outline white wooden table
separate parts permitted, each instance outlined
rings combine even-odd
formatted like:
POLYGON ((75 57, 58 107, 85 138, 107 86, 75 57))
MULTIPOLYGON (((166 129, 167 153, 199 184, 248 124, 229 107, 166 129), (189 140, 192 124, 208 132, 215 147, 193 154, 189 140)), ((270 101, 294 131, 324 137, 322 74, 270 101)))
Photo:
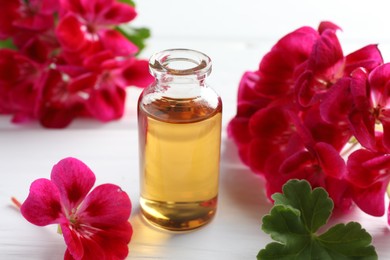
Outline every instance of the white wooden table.
MULTIPOLYGON (((315 27, 323 20, 331 20, 343 28, 340 38, 346 54, 369 43, 379 43, 385 59, 389 62, 390 44, 390 35, 388 15, 388 4, 384 1, 342 1, 334 0, 322 1, 298 0, 294 1, 228 0, 201 0, 193 1, 171 0, 137 0, 139 17, 133 24, 152 28, 152 37, 142 55, 147 59, 152 53, 168 48, 190 48, 206 52, 213 59, 213 71, 208 81, 221 95, 224 103, 223 128, 219 206, 217 216, 209 225, 189 233, 175 234, 158 230, 145 223, 140 215, 138 201, 139 193, 136 103, 140 89, 129 88, 125 115, 120 121, 104 124, 87 120, 77 120, 66 130, 50 130, 41 128, 37 123, 21 126, 11 124, 9 116, 0 116, 0 259, 21 259, 42 260, 62 259, 65 247, 62 237, 56 233, 56 226, 37 227, 27 222, 11 204, 10 197, 14 196, 23 201, 27 196, 30 183, 37 178, 49 178, 51 167, 61 159, 68 156, 79 158, 92 168, 97 177, 97 184, 110 183, 121 185, 131 198, 133 205, 131 220, 134 229, 128 259, 254 259, 260 249, 272 240, 261 231, 261 217, 270 210, 271 205, 264 196, 264 183, 247 169, 238 159, 236 148, 226 134, 226 126, 236 111, 236 93, 239 80, 244 71, 256 69, 261 58, 277 40, 289 32, 303 25, 315 27)), ((380 259, 390 259, 390 233, 385 218, 376 218, 365 215, 356 208, 350 215, 340 217, 337 221, 359 221, 371 234, 380 259)))

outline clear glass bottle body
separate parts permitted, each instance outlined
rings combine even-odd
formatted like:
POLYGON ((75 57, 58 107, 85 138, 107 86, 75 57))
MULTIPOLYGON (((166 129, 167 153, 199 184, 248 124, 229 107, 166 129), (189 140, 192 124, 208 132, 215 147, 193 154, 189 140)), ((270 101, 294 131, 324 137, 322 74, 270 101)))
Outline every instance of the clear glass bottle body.
POLYGON ((201 226, 209 222, 215 214, 217 205, 222 112, 222 103, 220 97, 204 82, 211 70, 211 60, 205 55, 195 51, 183 49, 175 49, 161 52, 152 56, 149 62, 150 70, 156 81, 142 92, 138 102, 138 117, 139 135, 141 211, 144 217, 152 223, 160 227, 171 230, 178 231, 193 229, 201 226))

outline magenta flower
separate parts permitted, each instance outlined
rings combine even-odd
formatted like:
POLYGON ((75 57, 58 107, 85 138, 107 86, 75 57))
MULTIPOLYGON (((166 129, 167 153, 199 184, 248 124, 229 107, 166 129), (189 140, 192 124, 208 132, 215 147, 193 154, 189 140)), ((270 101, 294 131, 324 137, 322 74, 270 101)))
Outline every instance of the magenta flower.
POLYGON ((95 182, 95 175, 83 162, 73 158, 65 158, 53 167, 51 174, 51 180, 45 179, 38 179, 31 184, 29 195, 21 207, 21 213, 28 221, 36 225, 41 226, 52 224, 58 224, 62 232, 67 248, 63 259, 124 259, 128 253, 128 244, 132 235, 132 229, 129 219, 131 211, 131 203, 128 195, 117 186, 112 184, 104 184, 98 186, 90 192, 95 182))
POLYGON ((28 33, 41 33, 51 28, 54 23, 54 19, 53 12, 58 11, 58 0, 30 0, 26 1, 10 0, 0 0, 0 6, 2 7, 0 10, 0 39, 6 39, 9 37, 23 37, 23 34, 28 33))
MULTIPOLYGON (((360 149, 351 154, 348 159, 347 165, 349 169, 347 179, 351 185, 352 194, 354 202, 365 212, 374 216, 382 216, 385 212, 385 195, 390 182, 390 159, 389 152, 385 150, 383 146, 376 151, 372 151, 365 149, 360 149)), ((390 226, 390 203, 388 206, 388 213, 387 218, 390 226)), ((378 147, 381 146, 382 141, 380 136, 377 141, 378 147)))
POLYGON ((266 192, 269 198, 276 192, 281 192, 282 185, 289 179, 307 179, 314 188, 320 186, 326 189, 338 208, 348 209, 354 200, 359 207, 358 198, 353 191, 357 189, 351 176, 360 176, 359 172, 352 172, 358 168, 348 166, 345 159, 356 147, 356 139, 371 152, 376 152, 376 126, 379 121, 383 129, 383 146, 390 147, 390 124, 388 106, 388 84, 390 77, 390 70, 384 62, 376 45, 368 45, 344 57, 341 45, 335 32, 340 28, 331 22, 322 22, 317 30, 309 27, 302 27, 288 34, 278 41, 262 59, 257 71, 244 73, 239 86, 237 113, 228 125, 228 133, 237 145, 240 158, 255 173, 263 176, 266 181, 266 192))
POLYGON ((115 0, 32 0, 28 1, 10 0, 0 0, 0 40, 8 40, 4 45, 16 50, 1 50, 0 65, 3 69, 0 73, 0 114, 13 114, 13 123, 21 123, 32 119, 37 120, 45 127, 54 128, 65 128, 77 117, 91 117, 104 122, 115 120, 123 116, 127 86, 145 87, 154 81, 148 71, 148 61, 136 59, 136 56, 144 45, 143 40, 148 37, 148 30, 132 28, 132 31, 126 29, 129 23, 137 14, 131 2, 115 0))
POLYGON ((356 104, 350 115, 351 125, 356 137, 362 145, 371 150, 375 150, 376 137, 375 136, 376 127, 379 126, 383 131, 383 145, 390 151, 390 88, 389 84, 390 80, 390 64, 387 63, 377 67, 368 74, 366 73, 361 76, 362 79, 353 85, 352 94, 356 104))
POLYGON ((138 48, 120 33, 114 29, 115 25, 123 23, 129 22, 135 18, 136 14, 135 10, 132 6, 112 0, 102 0, 84 1, 76 0, 70 1, 61 0, 62 17, 56 31, 57 36, 59 41, 63 47, 63 54, 67 60, 72 60, 73 64, 82 62, 84 58, 102 51, 109 50, 116 56, 132 56, 137 53, 138 48))
POLYGON ((12 122, 24 122, 30 120, 36 116, 36 105, 39 98, 39 94, 42 88, 40 70, 43 68, 38 64, 24 55, 13 50, 3 49, 0 52, 0 114, 5 113, 13 113, 12 122))

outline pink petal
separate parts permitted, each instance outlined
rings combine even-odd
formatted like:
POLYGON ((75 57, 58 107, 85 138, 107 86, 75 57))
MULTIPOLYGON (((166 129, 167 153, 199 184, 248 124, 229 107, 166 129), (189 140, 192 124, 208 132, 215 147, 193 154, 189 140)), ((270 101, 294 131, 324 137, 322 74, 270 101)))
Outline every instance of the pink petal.
POLYGON ((15 1, 3 0, 0 4, 1 4, 0 13, 0 39, 3 40, 7 39, 8 37, 13 36, 16 30, 14 26, 13 27, 13 22, 18 18, 20 17, 20 13, 18 11, 21 5, 19 1, 15 1))
POLYGON ((318 28, 318 32, 321 34, 326 30, 331 30, 335 31, 340 30, 342 29, 337 25, 329 21, 322 21, 319 26, 318 28))
POLYGON ((314 71, 316 75, 323 75, 327 79, 332 79, 332 76, 337 75, 339 69, 341 65, 344 61, 344 58, 341 46, 336 35, 336 32, 332 30, 325 30, 321 35, 319 39, 313 47, 313 50, 310 57, 308 67, 314 71))
POLYGON ((230 121, 227 129, 229 136, 233 138, 236 143, 236 144, 247 143, 251 141, 252 137, 249 131, 248 125, 249 123, 249 118, 239 117, 235 117, 230 121))
POLYGON ((278 41, 269 53, 264 56, 260 64, 259 69, 260 78, 256 86, 256 90, 265 96, 272 97, 276 97, 290 94, 293 89, 293 81, 296 76, 296 72, 301 65, 306 62, 312 50, 313 45, 319 36, 317 32, 313 28, 307 27, 302 27, 290 33, 278 41))
POLYGON ((126 192, 125 192, 118 186, 111 184, 104 184, 98 186, 88 195, 78 211, 77 215, 81 223, 87 224, 92 226, 101 225, 108 227, 117 225, 127 221, 129 219, 131 211, 131 202, 126 192))
POLYGON ((61 230, 63 234, 64 239, 67 246, 67 249, 64 256, 64 259, 83 259, 84 255, 84 246, 82 242, 82 238, 78 232, 72 227, 68 224, 61 224, 61 230))
MULTIPOLYGON (((82 2, 81 4, 80 0, 59 0, 60 4, 60 8, 64 10, 65 12, 70 11, 74 13, 78 14, 82 16, 86 14, 86 12, 84 8, 82 2)), ((114 0, 107 0, 107 4, 113 1, 114 0)), ((95 3, 95 1, 87 1, 90 2, 95 3)))
POLYGON ((327 177, 325 180, 326 181, 326 185, 325 187, 330 196, 334 202, 335 206, 336 207, 341 209, 346 210, 350 209, 352 205, 352 196, 350 186, 348 182, 344 179, 339 179, 327 177))
POLYGON ((107 122, 113 120, 118 119, 123 116, 126 94, 125 89, 119 87, 112 84, 112 82, 108 82, 103 85, 98 87, 100 88, 91 93, 90 97, 86 104, 89 113, 94 117, 102 121, 103 122, 107 122))
POLYGON ((379 174, 379 172, 363 166, 365 162, 369 161, 376 157, 375 153, 371 151, 363 149, 359 149, 351 154, 348 158, 347 163, 347 168, 348 170, 346 178, 352 185, 361 189, 366 189, 375 182, 376 182, 379 174))
MULTIPOLYGON (((95 231, 91 238, 104 252, 106 259, 125 259, 128 254, 128 244, 130 241, 133 232, 130 222, 126 221, 118 225, 111 227, 107 227, 95 229, 97 227, 93 227, 90 231, 95 231)), ((84 251, 92 253, 89 255, 92 257, 86 257, 86 259, 96 259, 96 255, 95 244, 92 244, 92 249, 86 250, 84 251)), ((85 248, 89 246, 90 243, 84 243, 85 239, 83 242, 85 248)))
MULTIPOLYGON (((93 239, 88 238, 88 239, 81 237, 80 239, 82 244, 83 250, 83 258, 79 258, 82 259, 111 259, 106 257, 105 247, 101 247, 98 243, 98 242, 93 239)), ((68 249, 71 254, 73 252, 68 249)))
POLYGON ((292 173, 300 169, 303 165, 312 164, 314 159, 312 155, 308 152, 308 151, 304 150, 303 151, 299 151, 295 153, 289 157, 281 164, 280 169, 281 173, 286 174, 292 173))
POLYGON ((69 157, 61 160, 53 167, 51 174, 51 178, 53 183, 58 187, 61 197, 61 201, 66 209, 70 212, 73 209, 77 208, 78 206, 93 186, 95 182, 95 176, 93 172, 89 169, 87 165, 77 159, 69 157))
MULTIPOLYGON (((310 133, 311 136, 314 143, 319 142, 324 142, 329 144, 334 147, 337 151, 341 150, 349 140, 351 136, 351 133, 345 121, 339 121, 336 123, 328 123, 323 120, 318 106, 312 106, 310 109, 305 111, 304 118, 304 124, 306 128, 310 133)), ((313 143, 309 145, 313 147, 313 143)), ((299 131, 301 132, 305 130, 299 131)))
POLYGON ((367 188, 363 189, 358 189, 354 190, 354 201, 358 207, 368 214, 375 216, 383 216, 385 212, 385 194, 388 182, 377 182, 367 188))
POLYGON ((151 84, 154 80, 154 78, 150 75, 148 65, 148 61, 144 60, 136 60, 134 59, 122 72, 122 76, 125 80, 128 86, 135 86, 144 88, 151 84))
POLYGON ((19 27, 23 29, 35 31, 43 31, 48 30, 53 27, 54 22, 53 15, 53 14, 46 15, 40 14, 36 14, 34 15, 28 15, 19 19, 15 20, 13 24, 14 26, 19 27))
POLYGON ((386 100, 384 100, 382 96, 387 95, 388 84, 390 77, 390 63, 387 63, 377 67, 370 73, 368 78, 372 93, 373 98, 375 102, 377 102, 378 103, 373 105, 375 106, 378 104, 382 106, 386 106, 386 100))
POLYGON ((238 100, 250 100, 257 96, 255 93, 256 93, 255 87, 260 78, 259 74, 257 72, 247 71, 242 76, 239 84, 238 91, 238 100), (247 91, 250 95, 246 95, 247 91))
POLYGON ((357 111, 353 111, 349 116, 349 124, 353 134, 362 146, 363 146, 369 149, 374 149, 375 145, 375 134, 374 132, 375 120, 372 116, 372 115, 367 112, 363 111, 364 112, 360 113, 357 111))
POLYGON ((380 119, 381 122, 383 127, 383 143, 386 148, 390 151, 390 109, 385 109, 382 111, 382 115, 380 119))
POLYGON ((275 136, 281 138, 291 131, 291 124, 289 115, 286 111, 279 107, 271 107, 259 110, 250 118, 249 125, 250 133, 254 136, 258 136, 262 138, 270 138, 275 136))
POLYGON ((368 45, 346 56, 345 60, 345 64, 344 71, 345 75, 349 76, 352 72, 353 71, 358 68, 363 68, 367 71, 369 72, 371 71, 378 66, 382 64, 383 64, 383 59, 377 45, 371 44, 373 45, 368 45))
POLYGON ((83 111, 83 107, 82 102, 84 101, 79 95, 71 93, 67 89, 67 83, 63 81, 62 75, 59 71, 55 70, 49 70, 47 77, 44 82, 43 101, 41 101, 38 110, 38 117, 41 124, 46 127, 51 128, 62 128, 68 126, 76 116, 77 116, 83 111))
POLYGON ((116 57, 117 56, 134 56, 138 51, 138 47, 117 31, 115 30, 100 30, 99 33, 100 39, 105 49, 112 51, 116 57))
POLYGON ((322 119, 329 123, 335 123, 344 122, 347 120, 347 116, 352 109, 352 96, 350 90, 350 79, 346 78, 342 78, 335 83, 327 92, 323 100, 320 105, 320 112, 322 119))
POLYGON ((87 39, 87 32, 81 30, 83 26, 79 21, 76 16, 70 14, 60 19, 59 23, 56 29, 56 33, 58 40, 64 49, 72 52, 79 51, 86 46, 91 39, 87 39))
POLYGON ((378 171, 378 176, 382 175, 379 172, 384 169, 390 169, 390 158, 389 154, 386 153, 382 154, 377 153, 379 154, 372 153, 373 158, 367 158, 367 160, 361 162, 362 166, 363 167, 372 171, 378 171))
POLYGON ((76 92, 86 90, 86 91, 89 90, 93 89, 97 81, 97 75, 93 73, 86 73, 72 79, 69 84, 67 88, 70 92, 76 92))
MULTIPOLYGON (((104 50, 89 56, 84 59, 83 64, 85 67, 91 70, 96 71, 102 71, 102 64, 107 61, 116 61, 113 52, 109 50, 104 50)), ((112 68, 106 68, 109 69, 114 69, 112 68)))
POLYGON ((324 173, 328 176, 333 177, 331 178, 341 179, 346 173, 346 165, 344 159, 341 157, 339 152, 334 149, 334 147, 327 143, 321 142, 315 144, 315 147, 320 165, 324 173))
POLYGON ((103 17, 104 19, 99 23, 102 24, 119 24, 129 22, 134 19, 137 15, 137 13, 134 7, 124 3, 114 2, 108 10, 104 13, 103 17))
POLYGON ((312 105, 316 100, 312 97, 315 97, 316 92, 315 89, 321 89, 321 87, 316 86, 317 82, 313 82, 315 78, 315 76, 311 70, 305 70, 299 77, 296 81, 295 84, 296 91, 298 104, 304 107, 307 107, 312 105))
POLYGON ((65 254, 65 259, 125 259, 128 254, 128 244, 132 235, 132 228, 129 222, 127 221, 112 227, 102 227, 82 226, 78 229, 68 229, 66 237, 71 239, 69 244, 67 241, 68 248, 65 254))
POLYGON ((59 1, 57 0, 35 0, 35 2, 39 3, 40 7, 40 13, 53 15, 54 12, 58 12, 59 10, 59 1))
POLYGON ((48 59, 51 51, 53 51, 46 43, 38 38, 34 38, 27 42, 24 46, 22 50, 22 52, 28 56, 28 57, 37 62, 42 63, 46 62, 48 59))
POLYGON ((34 224, 39 226, 43 226, 60 222, 61 218, 63 218, 59 191, 55 185, 50 180, 44 179, 38 179, 33 182, 30 187, 30 192, 27 198, 21 207, 21 212, 24 217, 30 222, 34 224))

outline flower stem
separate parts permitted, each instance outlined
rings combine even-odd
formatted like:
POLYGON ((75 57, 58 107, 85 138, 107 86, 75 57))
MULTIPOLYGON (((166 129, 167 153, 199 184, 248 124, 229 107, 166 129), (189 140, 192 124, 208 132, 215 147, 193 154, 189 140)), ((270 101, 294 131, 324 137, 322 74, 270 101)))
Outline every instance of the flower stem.
POLYGON ((19 209, 20 209, 22 205, 15 197, 11 197, 11 200, 14 205, 19 209))

